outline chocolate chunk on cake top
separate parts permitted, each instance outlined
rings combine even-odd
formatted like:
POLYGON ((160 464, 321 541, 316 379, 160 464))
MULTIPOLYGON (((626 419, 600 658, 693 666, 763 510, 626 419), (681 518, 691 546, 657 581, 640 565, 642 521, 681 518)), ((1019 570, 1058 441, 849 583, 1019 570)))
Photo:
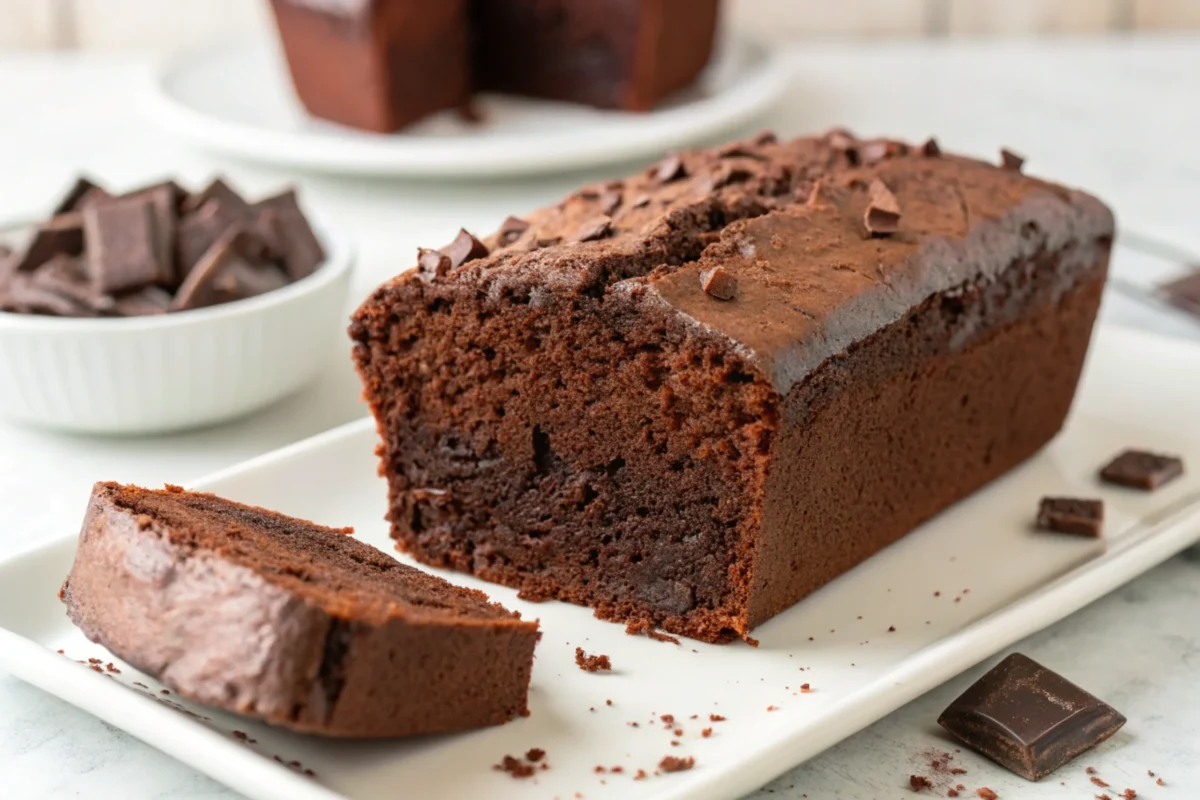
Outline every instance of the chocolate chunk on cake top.
POLYGON ((1100 537, 1103 527, 1104 509, 1103 502, 1099 500, 1058 497, 1043 497, 1040 502, 1037 518, 1037 526, 1043 531, 1066 533, 1092 537, 1100 537))
POLYGON ((947 708, 937 720, 940 725, 965 744, 1015 773, 1031 781, 1039 780, 1111 736, 1125 724, 1126 718, 1110 706, 1048 669, 1018 652, 1006 658, 969 688, 947 708))
POLYGON ((783 142, 768 135, 716 149, 679 153, 639 174, 585 188, 551 206, 519 217, 529 226, 484 237, 489 254, 449 269, 405 272, 375 291, 353 318, 354 357, 381 434, 381 471, 388 479, 392 536, 419 560, 517 587, 529 598, 555 598, 592 606, 601 617, 712 641, 736 639, 1035 453, 1059 430, 1073 398, 1107 270, 1113 217, 1098 199, 994 164, 837 132, 783 142), (605 237, 580 240, 575 232, 600 216, 610 222, 605 237), (868 231, 869 207, 896 218, 868 231), (606 192, 619 192, 624 200, 605 218, 606 192), (721 183, 731 166, 746 174, 740 181, 721 183))
POLYGON ((1179 457, 1159 454, 1133 449, 1127 449, 1116 456, 1100 470, 1100 477, 1106 482, 1147 491, 1153 491, 1181 476, 1184 471, 1183 461, 1179 457))
POLYGON ((340 530, 171 486, 161 491, 101 482, 93 490, 74 563, 61 594, 71 619, 89 637, 184 697, 298 731, 338 737, 391 737, 459 731, 499 724, 527 713, 526 699, 538 626, 490 602, 481 592, 464 589, 405 565, 340 530))

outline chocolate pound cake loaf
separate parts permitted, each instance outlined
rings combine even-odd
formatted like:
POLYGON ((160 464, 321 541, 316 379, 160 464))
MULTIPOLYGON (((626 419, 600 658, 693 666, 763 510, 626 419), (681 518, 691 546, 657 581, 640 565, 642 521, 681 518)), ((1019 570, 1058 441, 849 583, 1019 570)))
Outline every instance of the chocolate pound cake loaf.
POLYGON ((771 136, 668 158, 644 174, 585 189, 550 208, 509 220, 485 242, 462 233, 452 246, 420 253, 419 266, 377 289, 353 319, 354 356, 381 436, 381 472, 389 479, 391 530, 402 548, 428 563, 460 569, 522 590, 524 595, 592 605, 598 616, 716 642, 747 636, 752 629, 1035 453, 1059 430, 1072 401, 1104 283, 1114 222, 1106 206, 1086 194, 1025 176, 1018 158, 1006 152, 1002 166, 942 154, 933 140, 921 146, 834 133, 779 143, 771 136))
POLYGON ((526 700, 538 627, 471 591, 404 565, 341 531, 172 486, 162 492, 103 482, 94 487, 73 567, 61 593, 71 619, 90 638, 188 698, 299 731, 339 737, 391 737, 459 731, 498 724, 527 713, 526 700))

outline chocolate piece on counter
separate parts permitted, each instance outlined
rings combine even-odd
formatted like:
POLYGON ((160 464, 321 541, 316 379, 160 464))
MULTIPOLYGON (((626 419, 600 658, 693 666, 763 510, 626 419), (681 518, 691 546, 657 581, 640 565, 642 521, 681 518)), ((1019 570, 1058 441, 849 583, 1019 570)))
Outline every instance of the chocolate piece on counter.
POLYGON ((666 184, 687 176, 688 172, 680 156, 673 154, 668 156, 658 163, 651 171, 654 178, 658 183, 666 184))
POLYGON ((1060 676, 1021 654, 1015 652, 982 677, 948 707, 937 720, 940 725, 965 744, 1026 779, 1036 781, 1108 738, 1123 726, 1126 720, 1120 713, 1060 676))
POLYGON ((1101 534, 1103 524, 1104 510, 1102 501, 1098 500, 1055 497, 1043 497, 1040 502, 1037 518, 1037 525, 1039 529, 1047 531, 1073 534, 1098 538, 1101 534))
POLYGON ((577 243, 597 241, 608 237, 613 231, 611 219, 601 218, 588 221, 579 226, 573 234, 568 238, 568 242, 577 243))
POLYGON ((939 157, 942 151, 941 150, 938 141, 933 137, 931 137, 924 142, 920 149, 921 154, 927 157, 939 157))
POLYGON ((1021 172, 1025 159, 1021 156, 1005 148, 1001 149, 1001 165, 1004 169, 1012 171, 1021 172))
POLYGON ((622 192, 618 190, 609 190, 600 196, 599 203, 601 213, 610 216, 619 208, 623 200, 622 192))
POLYGON ((56 255, 78 256, 83 252, 84 244, 83 218, 79 212, 69 212, 54 217, 37 228, 28 244, 9 266, 14 271, 29 271, 35 269, 56 255))
POLYGON ((82 212, 84 232, 87 244, 86 262, 92 283, 100 292, 109 294, 142 287, 149 284, 170 282, 174 276, 170 263, 162 264, 154 205, 150 199, 130 199, 91 206, 82 212))
POLYGON ((246 253, 253 253, 257 243, 254 237, 244 229, 235 227, 226 231, 200 259, 181 285, 171 305, 171 311, 194 309, 245 298, 285 285, 288 281, 280 269, 272 265, 262 265, 246 253))
MULTIPOLYGON (((180 206, 181 213, 188 214, 199 210, 211 200, 216 200, 226 207, 230 212, 243 219, 248 219, 254 216, 252 208, 239 193, 234 190, 221 178, 216 178, 209 185, 199 192, 188 195, 182 199, 180 206)), ((261 207, 264 203, 269 205, 279 198, 289 193, 285 192, 275 198, 269 198, 256 206, 261 207)))
POLYGON ((1200 316, 1200 269, 1181 278, 1163 285, 1158 289, 1169 303, 1187 312, 1200 316))
POLYGON ((52 212, 52 216, 58 216, 67 212, 80 211, 85 206, 101 200, 111 199, 111 195, 100 186, 85 177, 79 177, 71 188, 63 197, 52 212))
POLYGON ((508 216, 502 224, 498 232, 500 242, 502 246, 508 245, 517 240, 530 227, 530 223, 522 219, 512 216, 508 216))
POLYGON ((1149 491, 1155 490, 1181 476, 1184 471, 1183 461, 1178 457, 1131 449, 1127 449, 1113 459, 1100 470, 1100 477, 1106 482, 1149 491))
POLYGON ((472 260, 486 257, 489 253, 488 248, 476 237, 464 229, 460 229, 456 237, 451 243, 439 250, 450 258, 452 268, 456 268, 472 260))
POLYGON ((895 196, 882 180, 874 178, 869 187, 868 203, 864 218, 864 223, 868 232, 873 236, 893 234, 899 230, 900 208, 895 196))
POLYGON ((150 285, 134 291, 125 293, 114 298, 109 298, 113 304, 112 312, 118 316, 129 317, 151 316, 165 314, 170 308, 173 296, 161 287, 150 285))
POLYGON ((722 267, 718 266, 700 273, 701 286, 704 292, 710 296, 723 301, 731 300, 736 296, 738 284, 736 277, 722 267))

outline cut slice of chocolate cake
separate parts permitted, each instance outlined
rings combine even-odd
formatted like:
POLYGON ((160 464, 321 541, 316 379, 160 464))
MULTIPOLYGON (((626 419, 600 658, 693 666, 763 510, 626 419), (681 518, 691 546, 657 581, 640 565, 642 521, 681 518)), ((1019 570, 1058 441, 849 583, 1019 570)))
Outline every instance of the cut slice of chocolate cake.
POLYGON ((491 602, 480 592, 461 588, 405 565, 342 531, 204 494, 99 483, 93 491, 73 567, 61 593, 71 619, 92 639, 185 697, 299 731, 339 737, 393 737, 464 730, 499 724, 524 714, 538 626, 491 602))
POLYGON ((641 175, 584 189, 555 206, 507 222, 477 247, 423 252, 420 267, 383 285, 360 307, 351 326, 355 359, 381 435, 381 472, 389 479, 392 534, 416 558, 521 588, 524 595, 592 605, 600 616, 716 642, 741 636, 1033 454, 1059 430, 1072 401, 1106 275, 1114 227, 1110 210, 1087 194, 1022 175, 1016 158, 998 165, 942 154, 937 145, 859 139, 842 130, 781 143, 770 136, 670 157, 641 175))

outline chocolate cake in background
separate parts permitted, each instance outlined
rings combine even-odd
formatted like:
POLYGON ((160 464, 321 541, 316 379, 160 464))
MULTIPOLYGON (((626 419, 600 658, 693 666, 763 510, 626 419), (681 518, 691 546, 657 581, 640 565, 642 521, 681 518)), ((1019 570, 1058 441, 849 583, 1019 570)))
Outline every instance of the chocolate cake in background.
POLYGON ((302 732, 341 737, 391 737, 459 731, 499 724, 524 713, 538 626, 470 591, 405 565, 340 530, 171 486, 161 491, 103 482, 94 486, 73 566, 61 593, 72 621, 90 638, 184 697, 302 732))
POLYGON ((918 147, 892 140, 860 140, 841 130, 780 143, 770 136, 669 157, 645 173, 583 189, 558 204, 506 222, 482 242, 463 232, 451 247, 421 253, 418 267, 381 286, 357 311, 351 326, 355 358, 381 437, 381 471, 389 482, 391 534, 416 558, 519 588, 529 598, 556 598, 592 606, 601 617, 717 642, 739 637, 1032 455, 1060 429, 1074 396, 1105 279, 1114 229, 1110 210, 1084 193, 1025 176, 1011 157, 1004 166, 943 154, 933 140, 918 147))
POLYGON ((373 132, 392 132, 439 110, 466 107, 473 91, 494 91, 636 111, 650 110, 670 93, 693 82, 712 54, 719 0, 383 0, 271 0, 296 92, 312 115, 373 132))

